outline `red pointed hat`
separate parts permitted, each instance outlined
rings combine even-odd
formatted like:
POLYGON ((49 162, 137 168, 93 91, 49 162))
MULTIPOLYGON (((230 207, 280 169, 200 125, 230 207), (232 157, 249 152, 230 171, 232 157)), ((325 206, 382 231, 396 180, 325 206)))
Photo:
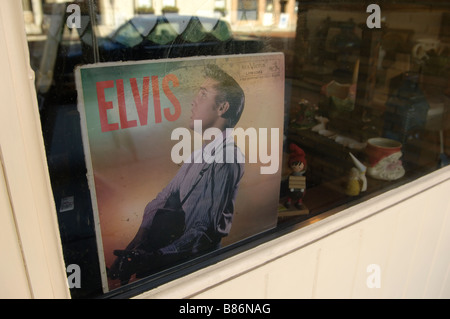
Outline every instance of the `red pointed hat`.
POLYGON ((302 162, 306 167, 307 162, 306 161, 306 155, 305 153, 300 147, 293 143, 292 142, 289 146, 290 153, 289 158, 289 165, 290 165, 294 162, 302 162))

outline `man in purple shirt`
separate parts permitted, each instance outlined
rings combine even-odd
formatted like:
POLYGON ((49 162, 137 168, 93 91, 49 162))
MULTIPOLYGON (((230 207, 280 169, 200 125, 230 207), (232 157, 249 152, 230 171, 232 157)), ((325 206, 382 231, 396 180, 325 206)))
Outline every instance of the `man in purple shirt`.
POLYGON ((135 237, 124 250, 115 251, 117 258, 107 273, 111 279, 120 278, 123 285, 128 282, 132 274, 136 273, 136 277, 143 277, 159 270, 170 264, 219 248, 221 239, 229 234, 234 212, 234 204, 240 181, 244 172, 244 157, 235 144, 231 131, 239 120, 244 108, 245 96, 243 90, 233 78, 215 65, 207 65, 205 75, 205 80, 191 104, 192 108, 189 128, 194 129, 196 123, 201 123, 203 132, 210 128, 220 129, 221 135, 203 145, 202 149, 194 151, 189 159, 185 162, 172 180, 145 208, 142 223, 135 237), (168 244, 160 247, 156 244, 157 240, 151 230, 156 212, 167 205, 168 201, 177 203, 179 207, 181 202, 185 214, 183 234, 168 244), (232 151, 232 161, 227 153, 232 151))

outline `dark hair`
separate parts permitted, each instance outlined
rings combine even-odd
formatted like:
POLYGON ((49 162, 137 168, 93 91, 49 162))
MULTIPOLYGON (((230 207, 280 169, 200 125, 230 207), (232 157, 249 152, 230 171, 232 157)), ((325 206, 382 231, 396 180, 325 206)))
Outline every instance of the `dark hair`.
POLYGON ((227 120, 226 126, 231 129, 236 125, 240 118, 244 108, 245 100, 245 96, 241 86, 235 81, 236 80, 216 65, 212 64, 208 64, 205 69, 205 76, 214 80, 218 82, 216 89, 218 89, 220 93, 216 98, 216 105, 226 101, 229 103, 229 108, 226 113, 221 116, 227 120))

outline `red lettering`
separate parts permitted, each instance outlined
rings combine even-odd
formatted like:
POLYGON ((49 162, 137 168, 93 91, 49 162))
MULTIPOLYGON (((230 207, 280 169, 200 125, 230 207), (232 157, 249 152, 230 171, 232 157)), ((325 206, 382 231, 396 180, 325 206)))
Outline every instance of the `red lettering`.
MULTIPOLYGON (((101 129, 102 132, 106 132, 128 128, 135 127, 139 124, 137 120, 128 120, 124 81, 122 78, 117 80, 101 81, 96 83, 98 104, 101 129), (115 108, 112 101, 106 101, 104 89, 113 88, 116 86, 117 99, 120 123, 108 123, 108 110, 115 108)), ((155 123, 162 123, 162 111, 158 76, 151 76, 151 80, 149 76, 143 77, 142 88, 142 92, 140 92, 136 78, 130 78, 129 80, 137 112, 140 125, 144 126, 148 124, 148 118, 150 86, 151 81, 154 107, 155 123)), ((167 74, 162 81, 162 89, 165 95, 172 105, 164 108, 164 117, 169 121, 175 121, 181 116, 181 106, 179 101, 171 89, 179 86, 179 81, 176 75, 172 74, 167 74)))
POLYGON ((105 101, 105 94, 104 90, 107 88, 114 88, 114 80, 109 81, 102 81, 96 83, 99 114, 101 127, 101 131, 104 132, 113 131, 119 129, 119 123, 108 123, 107 112, 108 109, 112 109, 113 105, 111 101, 105 101))
POLYGON ((137 122, 136 120, 128 121, 126 112, 126 108, 125 97, 123 80, 119 79, 120 80, 116 80, 117 91, 117 95, 119 108, 119 114, 121 127, 122 129, 126 128, 135 127, 137 126, 137 122))
POLYGON ((148 115, 149 93, 149 77, 144 77, 143 80, 142 96, 142 100, 141 100, 137 83, 136 78, 130 78, 130 82, 133 94, 140 123, 141 126, 147 125, 148 119, 148 115))
POLYGON ((173 87, 178 87, 179 85, 179 81, 177 77, 173 74, 167 74, 163 79, 162 87, 165 94, 174 107, 174 111, 173 115, 170 111, 170 107, 169 109, 168 107, 164 109, 164 114, 165 118, 169 121, 174 121, 178 119, 180 117, 181 113, 181 106, 178 100, 170 89, 169 85, 169 81, 173 83, 173 87))
POLYGON ((162 121, 161 108, 160 100, 159 87, 158 76, 152 76, 152 89, 153 95, 154 109, 155 119, 155 123, 161 123, 162 121))

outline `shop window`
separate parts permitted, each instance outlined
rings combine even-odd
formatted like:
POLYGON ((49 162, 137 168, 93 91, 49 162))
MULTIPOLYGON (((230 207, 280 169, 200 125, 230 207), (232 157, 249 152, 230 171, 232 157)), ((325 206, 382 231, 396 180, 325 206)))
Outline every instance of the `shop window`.
POLYGON ((215 0, 215 8, 225 9, 226 7, 226 0, 215 0))
POLYGON ((265 26, 269 26, 273 25, 274 21, 274 13, 273 15, 274 9, 273 0, 267 0, 265 4, 264 20, 263 25, 265 26))
POLYGON ((227 13, 226 0, 216 0, 215 3, 214 8, 214 12, 219 15, 223 17, 227 15, 227 13))
POLYGON ((266 0, 265 12, 272 12, 274 11, 273 0, 266 0))
POLYGON ((153 8, 153 1, 151 0, 139 0, 136 2, 136 6, 139 7, 146 7, 153 8))
MULTIPOLYGON (((27 29, 31 65, 36 74, 36 89, 50 177, 58 218, 65 261, 80 266, 82 285, 71 289, 73 298, 121 296, 123 292, 136 294, 254 246, 304 222, 325 218, 331 210, 335 212, 402 185, 449 164, 450 132, 450 54, 449 5, 406 2, 383 6, 381 28, 368 27, 366 8, 357 1, 348 1, 345 6, 333 1, 296 2, 297 25, 296 32, 273 25, 272 15, 292 14, 286 1, 264 1, 264 13, 270 15, 258 24, 258 1, 238 1, 238 19, 254 21, 254 27, 230 24, 225 11, 223 19, 190 15, 159 15, 138 13, 136 7, 176 7, 176 1, 140 1, 123 2, 120 8, 107 1, 86 1, 72 3, 79 7, 80 20, 76 20, 76 11, 67 10, 69 3, 43 2, 42 9, 24 1, 25 21, 42 21, 39 29, 27 29), (266 132, 266 145, 279 145, 279 165, 274 165, 276 174, 261 174, 261 170, 271 171, 276 154, 259 150, 255 163, 244 162, 244 176, 239 165, 231 175, 223 175, 212 191, 205 182, 211 172, 201 170, 199 185, 213 194, 225 184, 232 194, 234 184, 226 178, 243 178, 234 201, 225 201, 222 218, 216 224, 225 237, 220 241, 207 231, 193 243, 187 240, 177 247, 201 247, 207 241, 222 244, 206 250, 199 249, 148 273, 147 269, 131 270, 129 260, 144 262, 148 256, 140 249, 127 245, 139 231, 146 207, 166 185, 171 185, 161 194, 169 194, 182 163, 166 154, 183 157, 184 149, 169 136, 166 127, 174 128, 180 116, 196 118, 189 110, 210 86, 202 82, 201 71, 209 64, 219 64, 237 77, 233 80, 227 79, 242 101, 234 82, 244 83, 245 108, 239 121, 259 130, 245 132, 266 132), (120 268, 116 276, 108 276, 113 267, 120 268), (279 135, 270 135, 273 128, 280 128, 279 135), (66 23, 71 19, 79 25, 66 23), (228 234, 232 214, 234 219, 228 234)), ((224 94, 218 94, 213 102, 226 109, 231 105, 224 94)), ((198 193, 180 187, 183 196, 198 198, 198 193)), ((248 142, 242 149, 250 161, 252 153, 248 142)), ((225 1, 214 1, 215 8, 225 8, 225 1)), ((175 246, 168 243, 161 251, 170 252, 175 246)), ((256 133, 248 141, 261 141, 256 133)), ((202 205, 200 199, 187 205, 202 205)), ((191 131, 180 130, 178 137, 191 131)), ((205 198, 211 202, 216 198, 212 195, 205 198)))
POLYGON ((282 13, 286 13, 286 7, 288 3, 288 1, 286 0, 280 0, 280 12, 282 13))
POLYGON ((136 3, 135 12, 138 14, 154 14, 155 12, 152 0, 138 0, 136 3))
POLYGON ((163 0, 163 6, 174 6, 172 7, 176 6, 176 0, 163 0))
POLYGON ((238 3, 238 20, 258 20, 258 3, 260 3, 256 0, 239 0, 238 3))

